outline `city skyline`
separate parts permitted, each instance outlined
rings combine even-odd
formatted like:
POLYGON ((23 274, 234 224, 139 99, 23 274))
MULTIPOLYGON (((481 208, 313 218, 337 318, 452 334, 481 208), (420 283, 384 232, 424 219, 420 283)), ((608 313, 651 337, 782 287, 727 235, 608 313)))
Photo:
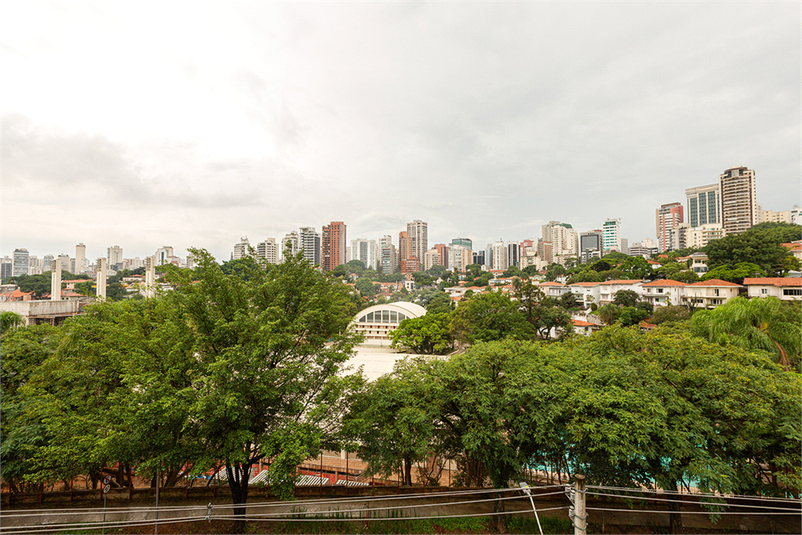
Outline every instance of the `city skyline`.
POLYGON ((795 4, 346 4, 313 5, 234 3, 214 11, 168 3, 156 18, 147 3, 135 10, 102 2, 48 3, 3 1, 0 40, 8 83, 3 106, 2 253, 25 247, 34 256, 70 254, 81 241, 91 262, 118 243, 127 257, 151 255, 156 248, 169 244, 184 258, 187 246, 204 247, 221 260, 227 260, 238 237, 248 236, 252 245, 310 225, 318 232, 331 221, 345 221, 349 239, 394 237, 416 218, 429 223, 429 246, 461 236, 472 237, 475 251, 498 241, 538 237, 542 226, 553 220, 569 222, 580 233, 600 228, 607 218, 621 219, 620 235, 632 244, 654 236, 654 210, 667 203, 685 203, 685 189, 716 183, 723 170, 743 165, 757 172, 756 200, 767 210, 784 211, 799 203, 800 147, 800 12, 795 4))

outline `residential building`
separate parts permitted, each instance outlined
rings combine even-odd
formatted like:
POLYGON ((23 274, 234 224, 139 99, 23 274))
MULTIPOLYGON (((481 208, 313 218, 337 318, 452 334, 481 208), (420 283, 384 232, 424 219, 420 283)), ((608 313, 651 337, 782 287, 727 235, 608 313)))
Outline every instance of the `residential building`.
POLYGON ((707 264, 708 259, 707 255, 703 252, 697 252, 690 255, 691 262, 690 269, 696 274, 701 276, 709 271, 707 264))
POLYGON ((155 266, 157 267, 171 262, 167 259, 174 256, 174 250, 172 246, 164 246, 156 250, 155 259, 155 266))
POLYGON ((688 229, 685 236, 685 247, 702 248, 712 241, 723 238, 725 233, 721 224, 707 224, 688 229))
POLYGON ((381 266, 383 274, 389 274, 394 273, 397 266, 397 252, 395 247, 392 243, 392 239, 390 235, 384 235, 379 242, 380 250, 381 266))
MULTIPOLYGON (((321 266, 324 271, 330 271, 336 267, 346 263, 346 225, 341 221, 332 221, 329 225, 325 225, 322 230, 322 241, 321 266)), ((376 243, 373 239, 373 248, 372 269, 376 269, 376 243)))
POLYGON ((350 255, 348 260, 359 260, 369 269, 377 270, 380 265, 380 250, 376 240, 359 239, 351 240, 350 255))
POLYGON ((0 259, 0 279, 5 279, 13 276, 13 260, 7 256, 0 259))
POLYGON ((285 235, 281 242, 281 252, 282 258, 286 258, 288 254, 292 256, 296 255, 300 249, 300 240, 299 235, 297 231, 292 231, 285 235))
POLYGON ((634 243, 629 249, 629 254, 632 256, 641 256, 645 258, 650 258, 652 254, 658 254, 658 247, 653 240, 647 238, 639 242, 634 243))
POLYGON ((684 289, 684 296, 685 300, 694 306, 702 308, 714 308, 737 296, 742 286, 734 283, 717 279, 702 281, 691 284, 684 289))
POLYGON ((670 231, 684 222, 683 217, 683 205, 679 202, 672 202, 674 203, 663 204, 660 208, 655 210, 656 216, 656 231, 657 235, 659 252, 664 252, 671 250, 670 239, 670 231))
POLYGON ((605 253, 611 251, 621 251, 621 241, 620 230, 621 222, 620 218, 612 218, 605 221, 602 228, 602 236, 603 252, 605 253))
POLYGON ((470 250, 472 250, 472 240, 469 238, 453 238, 451 244, 453 245, 458 245, 467 247, 470 250))
POLYGON ((29 262, 29 254, 28 250, 24 248, 15 249, 13 255, 13 276, 26 275, 28 274, 29 262))
MULTIPOLYGON (((448 250, 448 259, 447 261, 449 269, 452 269, 461 272, 465 271, 468 265, 475 263, 473 256, 478 253, 473 253, 468 246, 458 245, 453 245, 448 250)), ((483 258, 485 252, 481 252, 483 258)))
POLYGON ((795 205, 790 212, 791 216, 791 223, 799 225, 802 225, 802 209, 799 205, 795 205))
POLYGON ((721 224, 720 183, 686 189, 687 215, 687 221, 692 228, 710 224, 721 224))
POLYGON ((771 278, 766 277, 762 278, 745 278, 743 284, 747 289, 748 298, 775 297, 782 300, 794 301, 798 301, 802 300, 802 278, 796 277, 777 277, 771 278))
POLYGON ((438 252, 440 256, 440 265, 444 266, 445 268, 450 269, 448 260, 449 258, 449 251, 450 247, 444 244, 436 244, 434 247, 438 252))
POLYGON ((408 237, 411 239, 412 255, 420 260, 428 249, 428 223, 420 220, 415 220, 412 222, 407 224, 407 229, 408 237))
POLYGON ((414 253, 413 242, 413 238, 410 236, 408 231, 401 231, 399 234, 398 261, 401 267, 402 273, 408 273, 407 269, 412 265, 408 261, 413 259, 417 261, 418 260, 414 253))
POLYGON ((75 258, 73 267, 72 272, 76 274, 80 274, 85 273, 88 269, 88 261, 86 257, 86 246, 82 243, 80 243, 75 246, 75 258))
POLYGON ((769 210, 762 210, 761 213, 760 222, 792 223, 792 211, 781 211, 777 212, 769 210))
POLYGON ((592 231, 585 232, 580 235, 580 252, 583 253, 586 251, 602 251, 603 247, 602 230, 590 230, 592 231))
POLYGON ((541 239, 538 241, 537 250, 537 257, 541 259, 546 265, 553 263, 554 259, 552 243, 551 241, 545 241, 541 239))
POLYGON ((617 292, 621 290, 630 290, 636 292, 639 296, 643 296, 643 289, 642 288, 644 281, 640 280, 623 279, 607 280, 600 283, 598 299, 597 303, 600 305, 604 305, 613 301, 617 292))
POLYGON ((426 251, 423 258, 424 259, 423 270, 427 271, 435 265, 442 265, 440 253, 435 247, 426 251))
POLYGON ((572 257, 577 257, 579 253, 579 237, 577 233, 570 224, 557 221, 551 221, 546 225, 542 225, 542 241, 552 243, 552 254, 554 262, 563 263, 565 259, 572 257))
MULTIPOLYGON (((72 263, 69 255, 65 254, 60 254, 57 259, 60 264, 60 270, 69 272, 72 263)), ((122 262, 120 262, 120 267, 121 269, 122 262)))
POLYGON ((319 233, 317 233, 313 227, 301 227, 299 233, 299 249, 302 253, 305 259, 313 266, 321 266, 321 237, 319 233))
MULTIPOLYGON (((483 250, 481 251, 472 252, 471 257, 471 261, 467 265, 472 263, 477 265, 482 266, 486 265, 486 251, 483 250)), ((464 268, 460 270, 461 272, 464 268)))
POLYGON ((115 245, 107 248, 107 258, 109 267, 113 269, 121 269, 123 261, 123 250, 121 246, 115 245), (120 264, 120 268, 115 267, 120 264))
POLYGON ((250 247, 249 241, 247 237, 242 237, 240 242, 234 245, 232 259, 236 260, 244 258, 248 256, 250 247))
POLYGON ((268 264, 279 264, 279 249, 275 238, 267 238, 257 245, 257 256, 264 258, 268 264))
POLYGON ((719 177, 721 196, 721 204, 722 224, 726 235, 743 233, 758 222, 760 216, 758 210, 756 197, 755 172, 745 167, 736 167, 725 170, 719 177))
POLYGON ((497 270, 506 270, 509 266, 508 254, 506 245, 501 239, 492 245, 492 269, 497 270))
POLYGON ((666 306, 679 305, 683 304, 684 290, 689 284, 682 282, 669 279, 657 280, 645 283, 641 285, 642 291, 642 299, 656 307, 659 306, 666 306))
POLYGON ((507 255, 508 267, 514 266, 519 267, 520 261, 520 247, 519 243, 515 242, 506 242, 507 251, 507 255))

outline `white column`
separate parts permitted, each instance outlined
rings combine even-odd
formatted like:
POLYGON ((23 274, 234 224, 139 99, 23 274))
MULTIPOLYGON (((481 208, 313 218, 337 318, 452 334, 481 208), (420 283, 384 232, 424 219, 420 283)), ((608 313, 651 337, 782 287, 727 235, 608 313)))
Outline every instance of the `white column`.
POLYGON ((56 258, 53 262, 51 270, 51 301, 60 301, 61 299, 62 268, 62 262, 60 258, 56 258))
POLYGON ((107 258, 98 258, 96 263, 97 267, 96 278, 96 297, 106 299, 106 290, 107 268, 107 258))

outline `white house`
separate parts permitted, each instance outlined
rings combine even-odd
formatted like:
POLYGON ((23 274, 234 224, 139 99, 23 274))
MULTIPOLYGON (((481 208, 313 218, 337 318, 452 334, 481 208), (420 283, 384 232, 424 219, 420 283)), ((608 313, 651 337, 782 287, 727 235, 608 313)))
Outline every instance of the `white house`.
POLYGON ((744 278, 744 284, 747 288, 748 298, 773 296, 783 300, 802 300, 802 278, 785 278, 777 277, 771 278, 768 277, 764 278, 744 278))

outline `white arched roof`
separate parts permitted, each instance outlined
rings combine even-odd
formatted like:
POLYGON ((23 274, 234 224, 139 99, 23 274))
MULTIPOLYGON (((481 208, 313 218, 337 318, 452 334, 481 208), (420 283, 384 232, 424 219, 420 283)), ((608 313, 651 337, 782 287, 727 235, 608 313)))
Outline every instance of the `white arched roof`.
POLYGON ((423 307, 417 304, 409 302, 393 302, 391 303, 385 303, 371 306, 361 311, 355 316, 354 321, 359 322, 359 319, 362 318, 368 314, 378 311, 394 311, 403 315, 408 318, 415 318, 420 317, 426 314, 426 309, 423 307))

